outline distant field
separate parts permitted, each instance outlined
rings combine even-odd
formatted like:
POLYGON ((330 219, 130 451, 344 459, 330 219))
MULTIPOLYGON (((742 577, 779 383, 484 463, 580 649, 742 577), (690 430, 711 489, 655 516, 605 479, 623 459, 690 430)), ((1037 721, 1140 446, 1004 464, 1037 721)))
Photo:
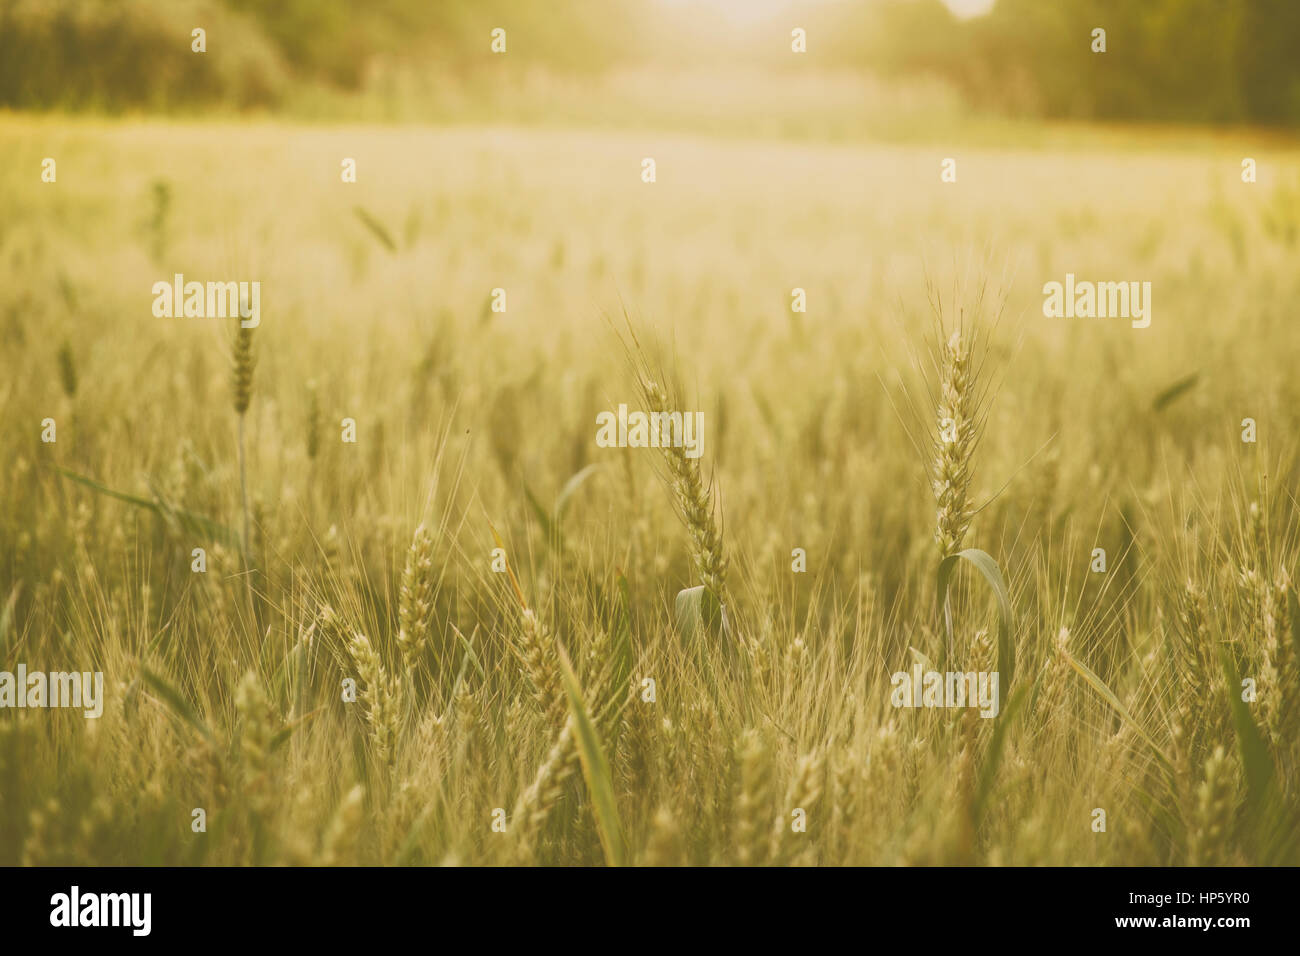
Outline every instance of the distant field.
MULTIPOLYGON (((629 862, 1296 863, 1300 615, 1296 595, 1300 206, 1300 146, 1243 132, 1213 137, 1081 128, 1027 135, 1016 145, 826 143, 614 129, 176 124, 0 116, 0 492, 0 667, 105 672, 104 715, 0 712, 0 862, 594 862, 611 859, 607 790, 629 862), (937 429, 931 356, 957 325, 982 334, 972 373, 988 414, 972 458, 974 518, 964 540, 997 560, 1014 610, 1015 679, 1002 689, 1005 738, 992 745, 995 722, 890 706, 890 674, 940 654, 935 499, 927 475, 937 429), (670 463, 658 450, 597 447, 596 415, 645 400, 620 337, 625 312, 680 408, 704 412, 703 479, 711 481, 727 568, 729 628, 683 634, 673 608, 678 591, 700 584, 698 524, 675 515, 670 463), (230 368, 236 320, 154 317, 153 284, 184 278, 261 282, 241 481, 230 368), (1150 320, 1044 317, 1043 284, 1078 280, 1151 282, 1150 320), (554 642, 565 648, 608 760, 607 780, 580 768, 554 642), (1267 744, 1269 783, 1231 708, 1241 695, 1219 653, 1260 688, 1247 712, 1267 744), (519 590, 492 567, 495 528, 519 590), (1094 808, 1107 809, 1109 838, 1092 831, 1094 808), (1257 160, 1258 182, 1242 183, 1242 157, 1257 160), (357 183, 340 182, 342 159, 356 159, 357 183), (207 833, 191 833, 192 809, 206 809, 207 833), (57 182, 41 183, 43 158, 57 160, 57 182), (790 830, 793 808, 807 810, 807 833, 790 830), (956 183, 940 182, 943 159, 956 159, 956 183), (358 701, 341 700, 342 680, 357 680, 358 701), (941 295, 942 337, 926 292, 941 295)), ((952 595, 958 663, 982 659, 999 620, 982 579, 964 567, 952 595)))

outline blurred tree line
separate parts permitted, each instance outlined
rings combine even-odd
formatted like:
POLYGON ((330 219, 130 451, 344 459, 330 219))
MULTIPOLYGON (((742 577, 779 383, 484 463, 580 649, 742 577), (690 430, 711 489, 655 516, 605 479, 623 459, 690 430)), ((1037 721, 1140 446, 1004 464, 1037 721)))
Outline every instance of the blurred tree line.
POLYGON ((490 29, 506 24, 512 49, 528 50, 528 64, 568 72, 599 71, 630 55, 635 23, 651 12, 638 0, 0 0, 0 105, 18 108, 163 109, 202 103, 223 103, 233 107, 276 106, 292 86, 316 84, 346 91, 361 88, 376 61, 400 61, 454 78, 466 78, 485 69, 490 29), (201 57, 191 50, 191 31, 198 26, 206 30, 206 51, 201 57))
POLYGON ((527 68, 591 77, 623 64, 750 61, 779 70, 821 66, 868 71, 887 77, 939 76, 979 109, 1025 116, 1209 122, 1300 123, 1300 0, 998 0, 989 15, 958 21, 939 0, 836 0, 799 6, 772 21, 740 27, 706 7, 633 0, 0 0, 0 105, 20 108, 169 109, 197 104, 276 107, 291 89, 360 90, 378 67, 396 64, 469 87, 496 67, 485 54, 492 27, 507 26, 511 52, 527 50, 527 68), (809 59, 789 56, 789 28, 796 22, 809 31, 809 59), (198 25, 207 30, 208 52, 196 60, 190 49, 190 31, 198 25), (1091 32, 1104 27, 1108 52, 1093 54, 1091 32))
POLYGON ((1284 124, 1300 123, 1300 2, 1296 0, 998 0, 989 15, 958 22, 938 0, 891 0, 880 4, 841 4, 826 12, 834 26, 828 54, 845 66, 873 63, 886 73, 931 73, 948 79, 974 104, 997 111, 1052 117, 1284 124), (1092 30, 1106 29, 1106 53, 1092 52, 1092 30))

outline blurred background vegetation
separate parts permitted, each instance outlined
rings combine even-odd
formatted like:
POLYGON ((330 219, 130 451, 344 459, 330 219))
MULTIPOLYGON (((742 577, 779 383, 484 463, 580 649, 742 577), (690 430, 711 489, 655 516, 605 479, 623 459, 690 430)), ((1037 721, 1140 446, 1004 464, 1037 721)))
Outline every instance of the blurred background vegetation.
POLYGON ((744 127, 758 123, 785 133, 875 130, 882 109, 900 120, 921 110, 931 131, 944 114, 970 113, 1017 118, 1162 121, 1184 123, 1296 125, 1300 120, 1300 3, 1287 0, 993 0, 752 0, 366 0, 0 0, 0 106, 12 108, 146 112, 267 110, 323 119, 450 121, 646 122, 744 127), (490 29, 500 26, 508 32, 508 56, 488 55, 490 29), (807 29, 809 56, 790 55, 790 29, 807 29), (207 30, 207 53, 199 58, 189 49, 192 28, 207 30), (1107 54, 1092 54, 1089 34, 1097 26, 1107 29, 1107 54), (718 83, 699 82, 708 70, 716 71, 718 83))

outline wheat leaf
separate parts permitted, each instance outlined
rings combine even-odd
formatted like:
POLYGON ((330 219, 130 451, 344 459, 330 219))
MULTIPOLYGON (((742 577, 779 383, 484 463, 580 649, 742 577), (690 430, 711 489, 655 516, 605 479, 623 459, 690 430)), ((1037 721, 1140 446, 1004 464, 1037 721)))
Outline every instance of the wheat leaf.
POLYGON ((959 559, 963 559, 975 566, 993 590, 999 606, 1000 625, 998 635, 998 666, 1002 688, 1010 687, 1014 672, 1015 660, 1015 650, 1012 638, 1012 628, 1013 614, 1008 591, 997 563, 991 556, 982 550, 971 548, 946 557, 939 564, 937 593, 939 608, 944 608, 951 580, 951 576, 959 559))
POLYGON ((606 862, 611 866, 623 866, 625 861, 625 852, 611 775, 597 732, 585 706, 577 679, 565 649, 556 643, 563 681, 575 727, 581 762, 592 800, 606 862))
POLYGON ((1121 701, 1098 675, 1081 662, 1077 660, 1066 650, 1062 647, 1060 652, 1073 669, 1108 703, 1112 706, 1123 719, 1130 724, 1143 740, 1147 743, 1166 766, 1170 766, 1170 761, 1153 738, 1132 715, 1121 701))
POLYGON ((166 680, 146 666, 142 666, 141 673, 144 680, 173 712, 196 730, 210 743, 215 742, 212 733, 199 716, 195 708, 181 692, 166 680))
POLYGON ((373 216, 361 206, 354 206, 354 212, 357 217, 367 228, 376 239, 390 252, 395 253, 399 250, 396 243, 386 228, 373 216))

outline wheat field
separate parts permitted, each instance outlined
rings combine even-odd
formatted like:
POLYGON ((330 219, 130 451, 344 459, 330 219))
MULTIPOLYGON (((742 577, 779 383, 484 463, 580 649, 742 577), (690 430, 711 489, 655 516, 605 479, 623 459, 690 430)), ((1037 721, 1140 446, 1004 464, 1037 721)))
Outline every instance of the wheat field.
POLYGON ((1297 480, 1300 149, 1288 139, 1077 127, 995 144, 838 144, 621 130, 118 120, 0 115, 0 463, 0 665, 104 673, 103 712, 0 710, 0 864, 1228 865, 1297 862, 1300 691, 1297 480), (1000 713, 893 707, 890 675, 939 660, 1002 675, 1000 713), (154 315, 151 287, 174 276, 261 282, 261 323, 154 315), (1043 284, 1066 277, 1151 281, 1150 323, 1043 315, 1043 284), (703 412, 703 453, 597 445, 601 411, 656 407, 703 412), (968 562, 941 560, 970 547, 992 558, 1001 593, 968 562), (45 156, 57 157, 57 182, 40 181, 45 156), (340 181, 342 158, 356 159, 357 183, 340 181), (1258 182, 1241 181, 1244 156, 1258 161, 1258 182), (941 181, 943 158, 956 157, 957 182, 941 181))

